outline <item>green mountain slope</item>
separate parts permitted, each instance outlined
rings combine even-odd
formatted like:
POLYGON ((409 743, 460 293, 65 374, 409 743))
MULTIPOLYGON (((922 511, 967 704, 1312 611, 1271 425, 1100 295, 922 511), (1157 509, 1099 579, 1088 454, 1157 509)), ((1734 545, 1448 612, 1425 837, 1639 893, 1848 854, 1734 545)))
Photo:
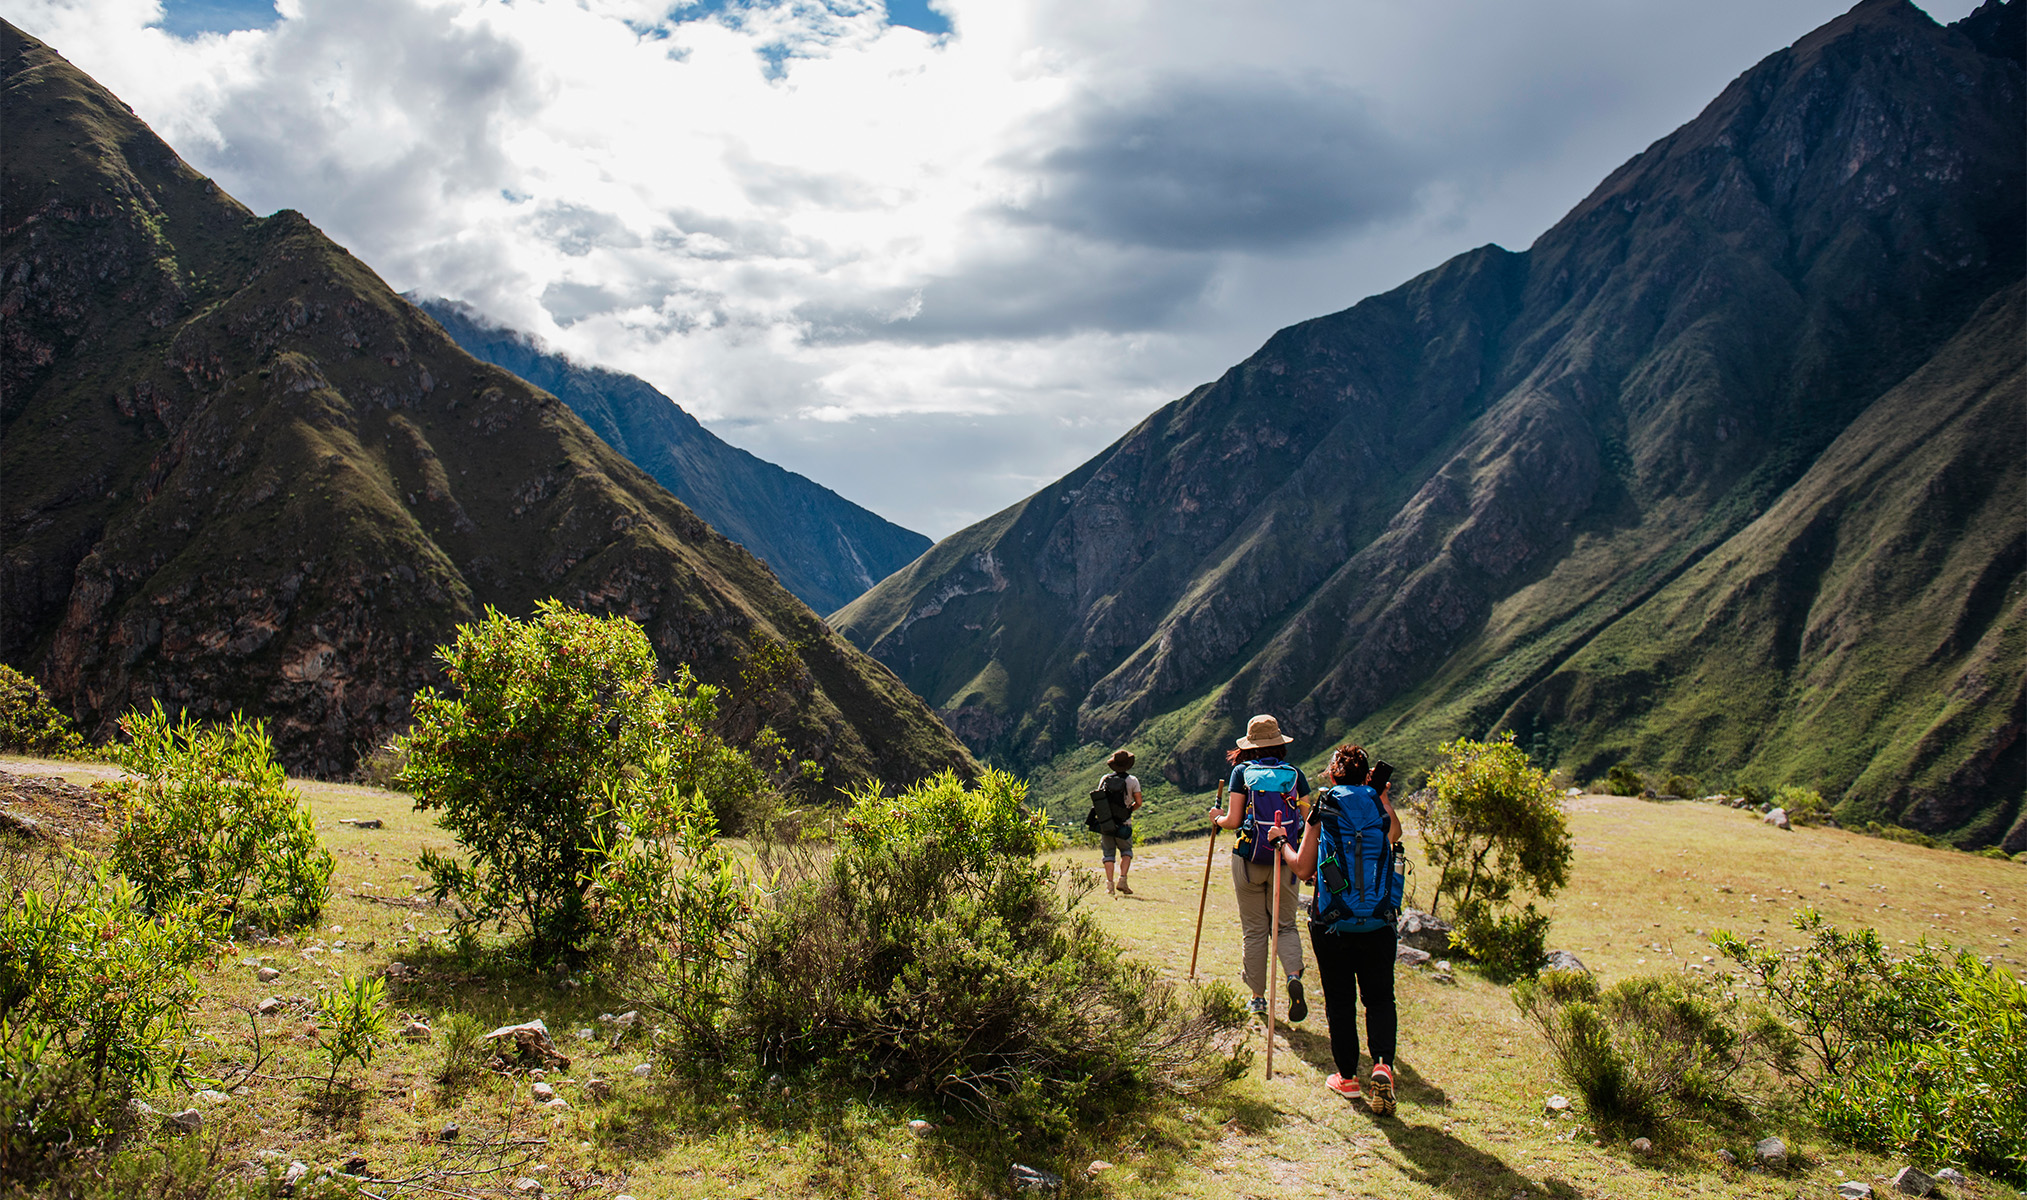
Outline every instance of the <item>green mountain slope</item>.
POLYGON ((239 708, 268 718, 291 768, 331 776, 405 722, 412 692, 439 679, 431 649, 488 605, 518 614, 544 597, 640 620, 666 663, 691 662, 707 680, 736 680, 740 655, 765 640, 796 645, 805 668, 778 714, 745 705, 727 714, 728 732, 740 737, 771 716, 794 746, 825 763, 837 784, 875 776, 895 783, 972 760, 938 720, 887 671, 840 640, 748 553, 716 533, 547 394, 458 350, 441 329, 293 211, 257 218, 180 160, 117 100, 39 41, 0 26, 0 89, 7 117, 0 274, 4 593, 0 598, 0 656, 38 675, 59 702, 100 734, 127 708, 154 699, 207 716, 239 708))
MULTIPOLYGON (((1413 772, 1442 738, 1515 726, 1563 767, 1589 775, 1637 746, 1646 767, 1687 769, 1709 780, 1815 782, 1861 813, 1890 813, 1959 838, 1990 838, 2019 800, 2003 746, 1961 743, 1920 769, 1881 755, 1802 753, 1804 705, 1721 706, 1714 727, 1621 727, 1666 703, 1654 680, 1587 657, 1580 701, 1522 701, 1751 525, 1807 477, 1849 427, 1933 358, 1991 298, 2021 277, 2027 237, 2022 66, 2001 31, 2021 0, 1944 29, 1901 0, 1871 0, 1745 73, 1694 120, 1627 163, 1524 254, 1487 246, 1345 311, 1282 330, 1245 363, 1161 410, 1056 485, 945 542, 832 618, 939 708, 974 750, 1042 774, 1048 791, 1070 795, 1111 744, 1135 744, 1175 789, 1209 789, 1248 713, 1273 710, 1313 757, 1338 738, 1361 738, 1413 772), (1948 802, 1917 798, 1918 778, 1955 780, 1948 802)), ((2005 590, 2019 578, 2018 523, 1984 507, 1957 538, 2005 590)), ((1810 642, 1755 683, 1778 697, 1808 696, 1823 648, 1810 642)), ((1824 577, 1775 561, 1780 613, 1812 609, 1824 577)), ((1911 708, 1846 728, 1855 746, 1882 746, 1916 716, 1911 708)), ((1945 673, 1971 661, 1986 631, 1978 627, 1939 651, 1945 673)), ((2019 473, 2018 458, 1966 460, 1966 469, 2019 473)), ((1917 424, 1944 411, 1897 394, 1917 424)), ((2017 681, 2023 661, 2002 648, 1996 670, 2017 681)), ((1944 699, 1908 700, 1940 720, 1944 699)))
POLYGON ((723 442, 667 397, 638 377, 579 365, 559 355, 544 352, 523 335, 485 322, 466 306, 440 299, 419 299, 417 305, 437 320, 461 347, 479 359, 501 366, 562 399, 593 431, 654 478, 713 527, 742 545, 776 572, 784 587, 820 613, 833 612, 929 548, 930 539, 894 524, 810 480, 723 442))

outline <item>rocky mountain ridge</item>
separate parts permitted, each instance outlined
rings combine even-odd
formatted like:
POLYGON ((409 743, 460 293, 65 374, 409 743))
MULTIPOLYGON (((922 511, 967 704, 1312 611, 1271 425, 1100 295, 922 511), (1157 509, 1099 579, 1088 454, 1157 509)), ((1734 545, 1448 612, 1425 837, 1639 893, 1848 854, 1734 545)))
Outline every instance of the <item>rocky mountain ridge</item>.
POLYGON ((1972 844, 2026 842, 2021 701, 2023 611, 2018 461, 1977 455, 1977 445, 2019 446, 2018 329, 2004 326, 2027 249, 2023 87, 2014 0, 1945 29, 1902 0, 1869 0, 1740 76, 1697 118, 1629 161, 1524 253, 1484 246, 1349 310, 1282 330, 1245 363, 1162 409, 1056 485, 946 540, 832 619, 932 702, 978 753, 1046 775, 1078 776, 1115 744, 1133 744, 1175 788, 1208 789, 1249 712, 1276 711, 1311 758, 1346 737, 1377 746, 1396 762, 1425 763, 1443 738, 1513 728, 1541 758, 1588 778, 1620 760, 1731 782, 1812 782, 1840 800, 1846 816, 1911 823, 1972 844), (1854 501, 1825 472, 1874 460, 1888 436, 1935 449, 1928 477, 1952 499, 1934 514, 1893 525, 1944 578, 1982 581, 1955 596, 1906 571, 1871 590, 1833 587, 1843 566, 1869 562, 1854 501), (1914 694, 1898 696, 1871 643, 1890 629, 1922 646, 1914 694), (1779 554, 1765 522, 1787 514, 1809 533, 1779 554), (1727 610, 1710 591, 1719 563, 1728 588, 1762 598, 1727 610), (1717 607, 1696 628, 1683 628, 1695 588, 1717 607), (1926 389, 1964 389, 1954 406, 1926 389))
POLYGON ((672 400, 638 377, 576 363, 539 347, 527 336, 486 321, 467 306, 443 299, 410 297, 473 356, 502 367, 561 398, 592 429, 710 524, 767 564, 790 592, 820 613, 833 612, 928 549, 931 539, 888 521, 812 481, 723 442, 672 400))
POLYGON ((847 645, 747 552, 718 534, 546 393, 461 351, 437 325, 292 210, 258 218, 181 160, 118 100, 37 40, 0 22, 0 79, 9 143, 0 176, 0 430, 1 656, 30 673, 91 732, 104 736, 122 712, 155 699, 206 718, 238 709, 267 718, 284 760, 297 772, 335 776, 407 721, 409 696, 442 678, 432 650, 487 607, 525 614, 543 597, 640 620, 665 664, 691 663, 707 681, 737 684, 745 657, 765 645, 792 648, 799 663, 769 696, 734 697, 726 732, 741 738, 769 720, 838 785, 873 778, 899 785, 944 767, 976 770, 964 748, 891 673, 847 645))

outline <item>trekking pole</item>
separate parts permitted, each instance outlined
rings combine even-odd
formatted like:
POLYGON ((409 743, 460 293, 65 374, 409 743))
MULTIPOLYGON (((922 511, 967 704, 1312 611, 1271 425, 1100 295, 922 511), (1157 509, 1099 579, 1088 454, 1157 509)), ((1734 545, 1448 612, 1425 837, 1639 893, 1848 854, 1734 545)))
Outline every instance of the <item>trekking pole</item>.
POLYGON ((1267 1040, 1265 1070, 1267 1079, 1271 1081, 1274 1050, 1276 1000, 1275 979, 1278 963, 1279 906, 1281 895, 1283 864, 1280 852, 1277 847, 1273 853, 1272 868, 1274 872, 1272 893, 1273 905, 1270 915, 1270 949, 1267 976, 1267 1040))
MULTIPOLYGON (((1207 900, 1208 880, 1214 856, 1216 840, 1221 827, 1215 820, 1212 825, 1205 861, 1196 930, 1193 940, 1189 976, 1191 980, 1195 980, 1201 934, 1207 900)), ((1225 782, 1218 783, 1216 804, 1222 808, 1225 802, 1225 782)))

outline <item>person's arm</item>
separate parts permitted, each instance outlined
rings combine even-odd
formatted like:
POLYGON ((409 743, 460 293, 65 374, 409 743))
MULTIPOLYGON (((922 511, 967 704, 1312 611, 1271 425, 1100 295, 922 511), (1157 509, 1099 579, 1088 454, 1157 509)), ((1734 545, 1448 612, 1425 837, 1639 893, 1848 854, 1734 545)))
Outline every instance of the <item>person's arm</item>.
POLYGON ((1403 823, 1391 803, 1389 797, 1391 784, 1389 783, 1380 793, 1379 799, 1390 821, 1388 836, 1390 842, 1399 843, 1403 838, 1403 823))
POLYGON ((1137 811, 1145 801, 1137 777, 1129 776, 1130 785, 1129 804, 1129 811, 1137 811))
POLYGON ((1319 821, 1312 819, 1306 822, 1303 836, 1299 848, 1288 846, 1284 836, 1280 848, 1283 858, 1294 870, 1298 878, 1305 882, 1313 882, 1320 844, 1319 821))
POLYGON ((1227 810, 1221 814, 1216 808, 1208 810, 1210 819, 1224 829, 1235 829, 1242 825, 1244 805, 1247 793, 1242 791, 1229 792, 1227 810))

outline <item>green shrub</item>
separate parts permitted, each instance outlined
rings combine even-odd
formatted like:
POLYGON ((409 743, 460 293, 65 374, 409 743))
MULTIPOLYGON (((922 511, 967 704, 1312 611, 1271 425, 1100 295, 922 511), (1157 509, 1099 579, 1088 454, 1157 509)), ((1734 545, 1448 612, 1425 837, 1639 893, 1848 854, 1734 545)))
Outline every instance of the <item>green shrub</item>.
POLYGON ((1919 945, 1904 958, 1892 958, 1874 930, 1843 933, 1806 908, 1793 922, 1808 944, 1781 953, 1722 932, 1713 939, 1788 1021, 1813 1062, 1799 1074, 1811 1104, 1829 1132, 1856 1144, 1907 1155, 1930 1165, 1961 1162, 2027 1183, 2027 989, 2003 970, 1986 965, 1969 953, 1919 945))
POLYGON ((640 626, 623 617, 597 618, 546 600, 526 623, 489 610, 483 622, 460 626, 454 643, 440 652, 457 697, 426 690, 416 697, 406 765, 400 777, 421 810, 441 810, 440 824, 457 838, 464 859, 426 852, 419 863, 431 875, 438 900, 457 899, 471 921, 520 929, 535 964, 579 956, 601 932, 591 896, 600 859, 593 846, 614 841, 622 805, 642 811, 701 793, 716 811, 736 811, 770 790, 769 782, 747 756, 712 732, 718 691, 681 670, 670 687, 657 684, 654 652, 640 626))
MULTIPOLYGON (((895 798, 865 790, 852 796, 833 855, 783 883, 773 909, 758 913, 735 944, 717 951, 737 969, 734 991, 723 1007, 724 1047, 752 1047, 755 1070, 800 1070, 839 1090, 903 1092, 964 1107, 1024 1134, 1051 1137, 1139 1102, 1149 1089, 1191 1090, 1228 1075, 1234 1060, 1218 1052, 1218 1037, 1243 1025, 1245 1014, 1232 990, 1220 984, 1186 995, 1150 966, 1128 958, 1076 904, 1081 894, 1036 855, 1058 843, 1041 811, 1026 808, 1024 783, 991 771, 970 791, 948 772, 895 798)), ((684 1065, 689 1046, 665 1044, 674 1063, 684 1065)))
POLYGON ((160 911, 185 899, 262 929, 295 928, 315 922, 329 898, 333 859, 318 842, 312 817, 276 760, 262 724, 234 715, 226 725, 202 726, 182 717, 172 724, 157 701, 148 712, 132 712, 121 724, 132 740, 117 751, 118 763, 135 777, 114 783, 109 806, 116 826, 110 861, 139 887, 150 909, 160 911))
POLYGON ((354 782, 395 792, 405 790, 399 777, 407 761, 407 749, 404 740, 397 737, 376 747, 369 753, 361 755, 353 774, 354 782))
POLYGON ((1935 848, 1939 845, 1934 838, 1919 831, 1900 826, 1872 821, 1865 824, 1859 831, 1869 836, 1929 848, 1935 848))
POLYGON ((1697 798, 1703 794, 1702 784, 1697 778, 1683 774, 1673 774, 1668 777, 1662 790, 1667 794, 1685 798, 1697 798))
POLYGON ((1775 807, 1782 808, 1792 824, 1809 825, 1819 824, 1830 817, 1830 808, 1817 790, 1793 785, 1784 785, 1776 791, 1771 801, 1775 807))
POLYGON ((1551 920, 1531 903, 1518 912, 1502 911, 1474 902, 1459 911, 1454 940, 1460 951, 1480 964, 1494 981, 1507 982, 1539 971, 1547 955, 1546 943, 1551 920))
POLYGON ((1647 786, 1643 777, 1628 764, 1621 763, 1613 766, 1608 770, 1606 779, 1607 789, 1610 794, 1621 796, 1639 796, 1644 792, 1647 786))
POLYGON ((57 861, 26 850, 14 850, 0 860, 0 1065, 0 1179, 41 1179, 71 1156, 103 1145, 124 1120, 122 1106, 134 1087, 182 1075, 190 1009, 199 995, 190 967, 207 956, 226 933, 223 920, 181 903, 149 916, 134 884, 79 856, 57 861))
POLYGON ((1483 961, 1497 974, 1518 974, 1540 968, 1549 920, 1532 909, 1516 910, 1516 896, 1530 892, 1545 898, 1567 883, 1572 846, 1560 798, 1545 772, 1531 766, 1509 732, 1488 743, 1462 739, 1439 746, 1440 762, 1430 776, 1430 787, 1412 806, 1427 861, 1439 872, 1430 910, 1436 913, 1447 896, 1467 943, 1492 958, 1483 961))
POLYGON ((484 1039, 485 1027, 477 1018, 467 1012, 446 1010, 440 1013, 432 1031, 439 1047, 440 1059, 435 1075, 436 1082, 445 1089, 455 1090, 466 1086, 479 1076, 487 1055, 484 1039))
POLYGON ((90 751, 70 720, 53 707, 35 680, 10 666, 0 663, 0 750, 44 757, 74 758, 86 756, 90 751))
POLYGON ((362 1068, 370 1064, 377 1043, 385 1038, 384 983, 380 977, 355 977, 343 976, 339 986, 318 996, 318 1050, 330 1063, 330 1073, 326 1083, 327 1096, 335 1087, 338 1073, 346 1062, 355 1062, 362 1068))
POLYGON ((1576 1093, 1587 1115, 1604 1129, 1659 1134, 1680 1118, 1718 1116, 1737 1106, 1741 1073, 1757 1062, 1785 1069, 1792 1057, 1792 1038, 1778 1021, 1705 982, 1672 975, 1633 977, 1601 990, 1594 976, 1582 971, 1547 971, 1514 987, 1515 1004, 1548 1040, 1557 1070, 1576 1093))

